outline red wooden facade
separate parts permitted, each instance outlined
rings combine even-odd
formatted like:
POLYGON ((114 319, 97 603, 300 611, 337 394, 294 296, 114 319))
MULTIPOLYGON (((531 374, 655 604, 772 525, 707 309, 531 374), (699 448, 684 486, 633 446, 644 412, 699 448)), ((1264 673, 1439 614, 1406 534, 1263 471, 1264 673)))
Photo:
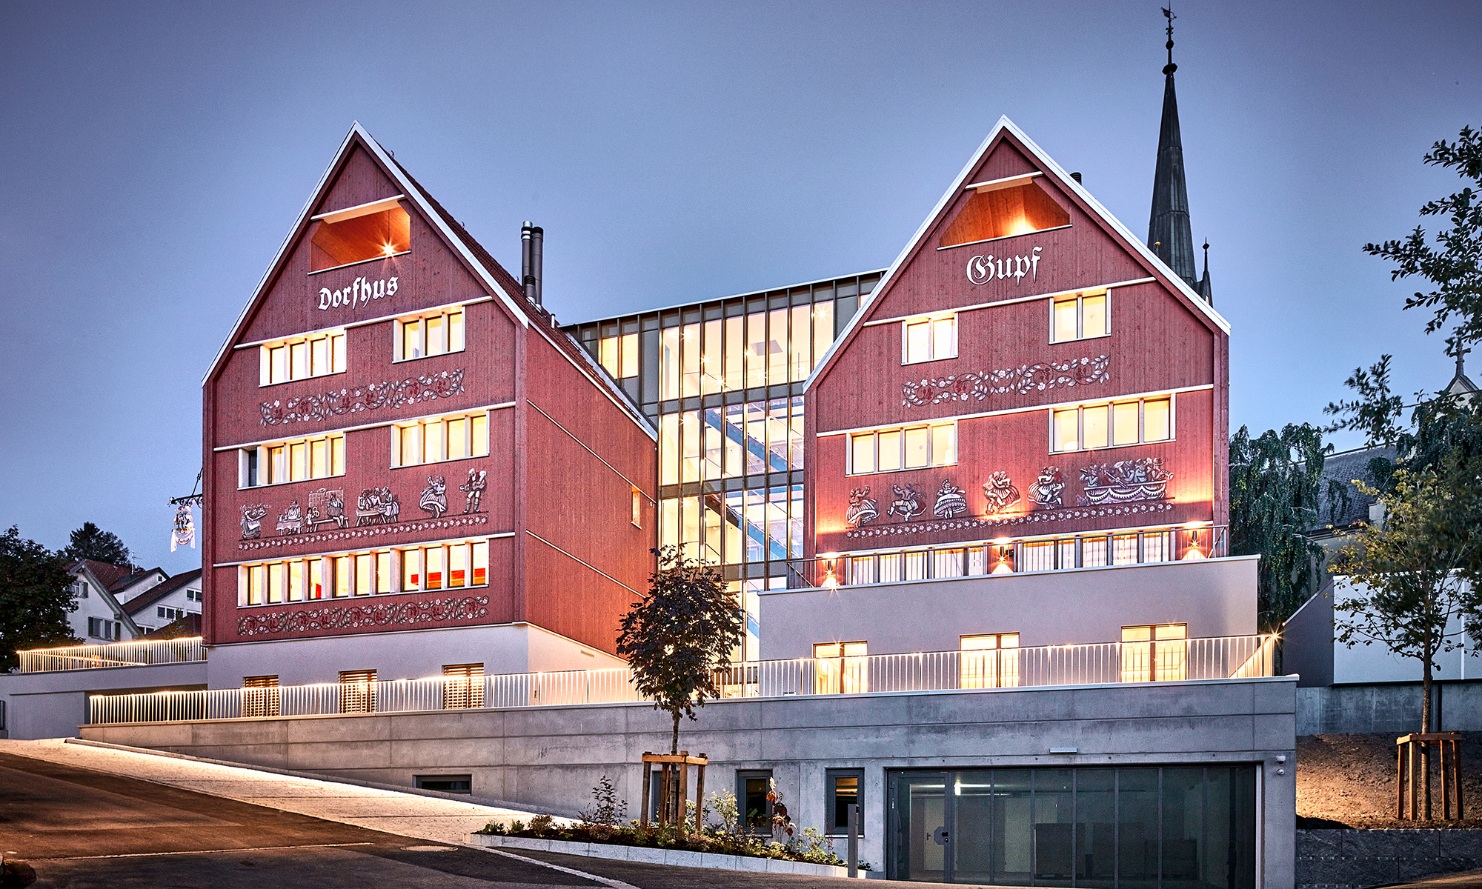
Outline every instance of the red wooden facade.
POLYGON ((1223 320, 1009 122, 1002 121, 809 381, 806 399, 806 460, 810 482, 807 543, 810 556, 1119 529, 1227 523, 1228 332, 1223 320), (1052 454, 1051 413, 1055 407, 1133 399, 1142 396, 1172 396, 1172 440, 1052 454), (850 433, 956 418, 956 463, 933 468, 850 474, 850 433), (1053 343, 1050 306, 1055 297, 1109 288, 1109 335, 1053 343), (931 315, 956 318, 956 357, 904 364, 903 321, 931 315), (1035 199, 1022 209, 1018 227, 1040 229, 963 243, 963 234, 997 211, 989 199, 1027 184, 1035 199), (1082 474, 1099 466, 1129 475, 1150 468, 1172 474, 1164 487, 1088 491, 1082 474), (1051 468, 1058 472, 1060 504, 1034 502, 1030 486, 1051 468), (1019 499, 995 510, 984 487, 1000 471, 1015 488, 1019 499), (965 510, 939 499, 944 481, 960 491, 965 510), (904 498, 906 517, 890 508, 904 498))
POLYGON ((213 365, 204 385, 204 630, 208 644, 414 629, 529 622, 596 648, 612 652, 618 617, 647 582, 655 533, 656 448, 653 430, 546 311, 526 300, 518 284, 358 126, 351 132, 301 219, 213 365), (458 587, 402 592, 399 576, 392 591, 338 596, 324 574, 311 575, 307 591, 255 605, 238 601, 242 566, 451 541, 488 542, 487 574, 470 571, 458 587), (409 215, 409 245, 388 255, 314 273, 311 239, 317 217, 390 199, 409 215), (393 424, 420 417, 488 411, 488 454, 393 468, 393 424), (242 449, 325 434, 344 434, 343 472, 323 478, 249 487, 241 485, 242 449), (263 384, 260 353, 263 344, 341 328, 345 336, 344 370, 289 382, 263 384), (465 348, 431 357, 394 361, 397 318, 462 306, 465 348), (485 473, 481 498, 461 489, 474 473, 485 473))

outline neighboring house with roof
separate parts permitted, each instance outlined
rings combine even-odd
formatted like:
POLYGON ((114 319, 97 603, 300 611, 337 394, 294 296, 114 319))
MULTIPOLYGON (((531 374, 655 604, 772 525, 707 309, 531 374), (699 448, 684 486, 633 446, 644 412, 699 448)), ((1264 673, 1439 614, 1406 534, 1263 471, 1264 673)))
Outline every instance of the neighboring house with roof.
POLYGON ((123 606, 143 634, 148 634, 172 624, 190 615, 200 616, 202 597, 201 570, 195 569, 174 576, 131 598, 123 606))
POLYGON ((120 598, 150 588, 169 577, 159 569, 141 572, 129 567, 85 559, 72 562, 66 568, 73 578, 69 589, 77 608, 68 615, 69 627, 74 636, 88 644, 135 639, 141 632, 123 606, 120 598))

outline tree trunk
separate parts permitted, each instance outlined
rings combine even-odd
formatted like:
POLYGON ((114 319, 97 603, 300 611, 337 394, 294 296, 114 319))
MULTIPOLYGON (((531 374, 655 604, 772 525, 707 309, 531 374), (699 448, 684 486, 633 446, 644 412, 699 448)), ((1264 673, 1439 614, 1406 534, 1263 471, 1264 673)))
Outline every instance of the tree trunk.
POLYGON ((1430 733, 1431 719, 1432 666, 1430 659, 1426 658, 1424 662, 1422 687, 1423 693, 1421 733, 1430 733))
MULTIPOLYGON (((671 745, 671 755, 678 755, 678 737, 681 714, 676 711, 671 714, 673 722, 672 726, 671 745)), ((1427 682, 1429 681, 1427 672, 1427 682)))

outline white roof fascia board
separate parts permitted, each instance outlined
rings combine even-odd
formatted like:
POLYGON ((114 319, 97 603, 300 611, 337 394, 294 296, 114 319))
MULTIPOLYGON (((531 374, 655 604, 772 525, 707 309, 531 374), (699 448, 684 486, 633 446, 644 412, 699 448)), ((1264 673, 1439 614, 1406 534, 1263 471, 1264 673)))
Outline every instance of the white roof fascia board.
MULTIPOLYGON (((929 228, 950 202, 958 197, 966 188, 964 184, 969 174, 982 160, 987 150, 1005 129, 1014 135, 1031 155, 1061 184, 1084 201, 1088 207, 1171 282, 1174 288, 1182 293, 1192 306, 1228 335, 1229 323, 1198 296, 1180 276, 1176 274, 1081 185, 1005 115, 1001 117, 873 290, 869 302, 873 304, 875 297, 884 291, 906 259, 914 253, 929 228)), ((837 350, 863 322, 866 306, 862 304, 859 310, 821 358, 802 387, 806 393, 829 366, 837 350)))

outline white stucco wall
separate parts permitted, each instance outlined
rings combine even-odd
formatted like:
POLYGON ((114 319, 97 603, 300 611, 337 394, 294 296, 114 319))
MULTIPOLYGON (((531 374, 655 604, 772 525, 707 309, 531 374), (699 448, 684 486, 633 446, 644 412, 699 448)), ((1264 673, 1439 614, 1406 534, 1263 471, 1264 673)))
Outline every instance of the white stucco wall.
POLYGON ((958 650, 963 634, 1018 632, 1021 647, 1119 641, 1122 626, 1184 622, 1191 638, 1247 635, 1256 633, 1258 556, 1183 562, 841 587, 837 589, 769 590, 760 595, 761 653, 763 660, 812 657, 814 643, 836 641, 867 641, 870 654, 958 650))

